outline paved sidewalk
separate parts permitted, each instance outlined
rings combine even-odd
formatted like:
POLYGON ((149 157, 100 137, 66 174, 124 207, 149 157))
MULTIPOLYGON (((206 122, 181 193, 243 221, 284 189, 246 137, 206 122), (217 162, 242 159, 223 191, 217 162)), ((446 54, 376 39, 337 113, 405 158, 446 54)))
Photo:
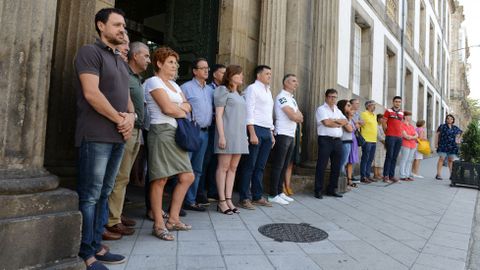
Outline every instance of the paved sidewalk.
MULTIPOLYGON (((329 197, 319 200, 308 194, 293 195, 296 201, 287 206, 275 205, 271 208, 261 207, 254 211, 241 209, 240 215, 227 216, 215 211, 216 205, 212 204, 208 212, 202 213, 189 211, 183 221, 193 226, 193 231, 177 233, 175 242, 158 240, 151 235, 152 222, 143 219, 144 209, 139 207, 128 207, 129 214, 137 216, 138 226, 136 234, 125 237, 119 241, 104 242, 113 250, 129 257, 127 263, 108 267, 112 269, 297 269, 423 269, 465 269, 477 193, 477 189, 451 188, 448 180, 438 181, 434 179, 437 158, 423 160, 421 172, 426 178, 410 182, 388 185, 377 183, 360 186, 339 199, 329 197), (276 242, 258 233, 258 226, 273 222, 307 223, 329 232, 328 240, 312 243, 276 242)), ((448 171, 444 168, 445 179, 448 171)))

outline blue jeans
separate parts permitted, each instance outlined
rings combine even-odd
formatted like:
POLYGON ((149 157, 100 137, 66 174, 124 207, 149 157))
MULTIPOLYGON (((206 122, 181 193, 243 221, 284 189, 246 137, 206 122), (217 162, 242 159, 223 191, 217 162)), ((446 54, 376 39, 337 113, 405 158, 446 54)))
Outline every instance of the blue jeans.
POLYGON ((360 167, 361 177, 362 179, 366 177, 369 178, 371 173, 371 168, 372 164, 375 154, 376 146, 376 142, 366 142, 362 147, 362 153, 360 167))
POLYGON ((401 149, 401 155, 399 167, 399 173, 401 178, 406 178, 411 177, 412 167, 414 156, 416 149, 417 148, 410 148, 402 146, 401 149))
POLYGON ((194 171, 195 178, 194 181, 187 191, 185 198, 185 204, 191 205, 196 203, 196 198, 198 186, 202 175, 203 169, 203 163, 205 154, 208 144, 208 131, 200 131, 199 135, 201 144, 199 149, 195 152, 190 152, 189 154, 193 171, 194 171))
POLYGON ((239 196, 241 201, 249 198, 249 191, 251 186, 251 198, 254 200, 258 200, 262 198, 263 190, 263 176, 265 167, 273 144, 270 129, 254 125, 254 129, 259 141, 257 145, 249 144, 249 154, 244 156, 242 167, 242 175, 240 183, 239 196))
POLYGON ((386 136, 385 141, 386 150, 386 154, 383 172, 383 176, 393 178, 395 174, 395 170, 397 159, 398 156, 401 148, 402 142, 402 138, 400 137, 390 136, 386 136))
POLYGON ((205 153, 203 167, 203 172, 199 184, 197 191, 197 198, 205 197, 212 198, 218 197, 216 182, 217 156, 214 152, 214 141, 216 130, 216 126, 212 121, 212 124, 209 128, 209 132, 208 145, 205 153))
POLYGON ((106 224, 108 216, 108 197, 112 191, 121 162, 124 151, 124 143, 109 143, 89 142, 83 141, 79 149, 77 190, 79 198, 79 208, 83 216, 82 223, 82 237, 79 255, 82 259, 86 260, 94 255, 101 247, 102 233, 106 224))

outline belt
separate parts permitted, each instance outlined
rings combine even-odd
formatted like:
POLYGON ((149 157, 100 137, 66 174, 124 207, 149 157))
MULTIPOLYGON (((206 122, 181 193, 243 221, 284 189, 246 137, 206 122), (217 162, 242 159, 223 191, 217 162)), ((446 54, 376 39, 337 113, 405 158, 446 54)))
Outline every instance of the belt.
POLYGON ((204 127, 199 129, 202 131, 208 131, 209 128, 208 127, 204 127))
POLYGON ((342 138, 338 137, 324 136, 318 136, 320 137, 333 140, 339 140, 342 138))

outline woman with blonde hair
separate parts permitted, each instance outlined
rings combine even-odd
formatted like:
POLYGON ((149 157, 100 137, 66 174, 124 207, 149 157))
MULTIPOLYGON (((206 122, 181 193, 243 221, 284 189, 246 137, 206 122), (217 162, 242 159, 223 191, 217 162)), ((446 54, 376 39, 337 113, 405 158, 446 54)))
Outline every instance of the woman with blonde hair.
POLYGON ((239 87, 243 82, 243 71, 241 67, 237 65, 229 65, 226 69, 223 79, 222 85, 216 88, 214 94, 214 99, 217 129, 215 134, 214 151, 218 156, 218 165, 216 173, 216 179, 219 199, 217 209, 221 213, 228 215, 240 212, 231 201, 236 170, 242 154, 248 154, 248 140, 246 130, 246 104, 244 98, 239 95, 239 87))
POLYGON ((145 81, 144 88, 147 107, 151 120, 150 129, 148 135, 148 171, 150 179, 150 191, 151 203, 154 219, 152 234, 162 240, 173 241, 175 237, 168 231, 175 230, 181 231, 190 230, 191 226, 181 222, 179 217, 180 209, 186 193, 194 178, 193 172, 187 152, 179 147, 175 141, 175 135, 178 124, 175 118, 184 118, 191 112, 191 106, 186 100, 179 86, 173 81, 177 73, 179 56, 175 51, 167 47, 162 47, 154 50, 152 59, 155 75, 145 81), (178 182, 173 193, 168 221, 164 222, 162 215, 162 198, 165 185, 170 176, 178 176, 178 182))

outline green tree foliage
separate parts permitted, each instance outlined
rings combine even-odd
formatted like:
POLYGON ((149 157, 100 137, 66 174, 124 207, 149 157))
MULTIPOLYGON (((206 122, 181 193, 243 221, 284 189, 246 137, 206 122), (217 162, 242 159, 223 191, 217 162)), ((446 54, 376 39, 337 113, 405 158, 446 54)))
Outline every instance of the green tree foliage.
POLYGON ((463 134, 463 140, 461 146, 461 154, 462 160, 469 162, 476 163, 480 163, 480 126, 479 121, 472 121, 468 126, 467 131, 463 134))
POLYGON ((467 100, 470 111, 471 111, 472 121, 476 121, 476 122, 480 121, 480 100, 476 99, 468 98, 467 96, 467 100))

